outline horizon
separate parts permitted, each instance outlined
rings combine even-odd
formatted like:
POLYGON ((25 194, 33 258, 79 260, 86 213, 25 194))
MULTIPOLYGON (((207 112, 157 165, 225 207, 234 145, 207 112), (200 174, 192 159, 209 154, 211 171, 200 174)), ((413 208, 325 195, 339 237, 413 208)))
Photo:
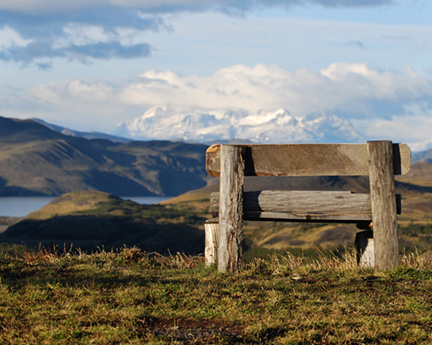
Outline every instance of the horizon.
POLYGON ((2 79, 0 86, 0 116, 14 118, 38 118, 53 124, 80 131, 112 134, 117 125, 140 117, 151 108, 169 106, 180 112, 207 112, 239 110, 256 115, 261 109, 271 113, 282 107, 299 119, 313 113, 330 113, 348 121, 366 140, 385 139, 413 144, 429 141, 432 130, 432 66, 430 59, 432 51, 432 39, 429 15, 432 9, 432 4, 424 1, 358 0, 349 2, 324 0, 236 3, 174 0, 170 1, 127 1, 120 4, 110 1, 89 5, 84 2, 60 3, 51 0, 11 2, 0 0, 1 35, 0 44, 0 68, 2 79))

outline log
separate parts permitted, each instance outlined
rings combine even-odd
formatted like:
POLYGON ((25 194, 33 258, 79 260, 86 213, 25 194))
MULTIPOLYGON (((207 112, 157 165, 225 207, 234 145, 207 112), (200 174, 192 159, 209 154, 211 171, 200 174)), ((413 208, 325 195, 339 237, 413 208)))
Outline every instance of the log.
POLYGON ((216 263, 217 257, 218 244, 219 228, 219 223, 212 223, 210 222, 205 224, 205 262, 207 267, 208 267, 216 263))
POLYGON ((397 222, 394 180, 393 155, 392 141, 369 141, 367 145, 369 156, 369 172, 373 227, 374 241, 375 267, 378 269, 390 269, 399 265, 399 253, 397 231, 397 222))
MULTIPOLYGON (((282 144, 278 145, 238 145, 245 148, 245 176, 353 176, 360 175, 365 176, 369 175, 368 152, 366 144, 282 144)), ((394 174, 405 174, 410 171, 411 157, 411 152, 407 144, 393 144, 392 148, 394 160, 394 174)), ((212 176, 220 176, 221 145, 214 145, 208 148, 206 156, 206 170, 212 176)))
POLYGON ((218 258, 218 271, 224 273, 224 272, 239 273, 241 269, 242 246, 243 234, 243 199, 244 177, 244 148, 239 146, 223 145, 221 148, 220 173, 220 190, 219 213, 219 235, 218 258))

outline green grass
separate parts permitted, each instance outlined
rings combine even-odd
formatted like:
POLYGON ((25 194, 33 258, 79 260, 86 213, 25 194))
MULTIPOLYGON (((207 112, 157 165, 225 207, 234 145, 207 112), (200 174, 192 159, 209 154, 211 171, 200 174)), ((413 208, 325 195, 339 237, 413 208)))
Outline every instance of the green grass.
POLYGON ((432 263, 418 253, 402 255, 400 268, 386 272, 357 268, 355 255, 348 251, 340 255, 323 255, 313 258, 285 253, 250 261, 239 275, 218 274, 214 268, 205 268, 202 257, 192 257, 181 254, 165 256, 140 252, 137 248, 125 248, 115 252, 98 251, 92 254, 68 251, 60 253, 43 249, 36 252, 21 251, 14 253, 3 251, 0 257, 0 344, 292 344, 396 344, 427 344, 432 342, 432 263))

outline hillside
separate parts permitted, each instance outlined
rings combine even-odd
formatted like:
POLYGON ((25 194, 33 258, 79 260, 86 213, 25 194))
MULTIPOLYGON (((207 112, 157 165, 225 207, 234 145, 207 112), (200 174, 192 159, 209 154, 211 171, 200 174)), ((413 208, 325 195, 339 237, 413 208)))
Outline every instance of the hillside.
POLYGON ((430 344, 432 340, 432 301, 430 293, 432 286, 432 265, 427 255, 401 255, 401 266, 390 271, 378 271, 358 268, 354 252, 338 256, 310 258, 290 254, 274 255, 266 261, 258 259, 245 266, 242 273, 235 276, 217 273, 213 268, 205 269, 201 258, 175 254, 167 257, 141 252, 134 247, 112 252, 101 250, 91 254, 41 250, 35 253, 25 251, 18 254, 0 253, 1 304, 0 335, 4 344, 75 344, 79 345, 94 344, 280 344, 430 344))
POLYGON ((204 223, 205 219, 186 207, 182 207, 155 205, 140 205, 134 202, 101 192, 91 191, 68 193, 56 198, 52 202, 41 209, 29 215, 0 234, 0 242, 19 244, 23 244, 31 248, 41 245, 49 247, 53 245, 80 248, 84 250, 96 250, 101 247, 108 249, 115 248, 121 248, 125 245, 130 246, 137 246, 143 250, 151 252, 168 253, 184 252, 195 254, 202 253, 204 246, 204 233, 198 229, 204 223))
MULTIPOLYGON (((345 246, 352 246, 358 229, 355 224, 287 223, 255 222, 250 222, 245 223, 244 232, 245 241, 250 252, 246 251, 246 259, 253 255, 263 255, 268 250, 290 249, 296 251, 309 251, 317 247, 331 250, 345 246)), ((409 174, 396 177, 396 192, 402 194, 402 214, 398 216, 400 233, 399 237, 401 249, 411 250, 415 248, 432 249, 432 163, 418 162, 412 165, 412 169, 409 174)), ((248 177, 245 183, 245 190, 249 191, 266 189, 271 190, 347 190, 362 193, 368 193, 369 187, 367 177, 272 177, 268 178, 258 177, 248 177)), ((167 205, 172 204, 193 206, 204 213, 208 206, 210 193, 218 191, 218 183, 214 183, 196 191, 192 191, 161 203, 167 205)))
POLYGON ((198 188, 206 185, 208 177, 205 171, 205 145, 196 145, 177 142, 157 141, 120 143, 101 139, 88 140, 83 138, 66 136, 32 120, 17 120, 0 117, 0 196, 9 195, 55 195, 80 190, 97 190, 118 195, 138 196, 155 195, 178 195, 192 189, 198 188))
POLYGON ((414 153, 412 157, 412 161, 415 162, 419 161, 430 162, 428 163, 432 162, 432 149, 428 149, 426 150, 414 153))
MULTIPOLYGON (((218 189, 217 179, 209 186, 186 193, 166 201, 159 205, 139 205, 102 192, 77 192, 64 194, 40 210, 28 215, 25 219, 10 227, 0 238, 0 242, 23 243, 31 247, 42 245, 71 245, 85 249, 94 250, 102 245, 106 248, 121 248, 124 244, 137 246, 143 250, 161 252, 170 252, 184 251, 194 253, 202 253, 204 248, 203 230, 205 219, 210 217, 208 210, 210 193, 218 189)), ((313 251, 317 247, 327 250, 353 245, 357 227, 352 224, 247 222, 244 227, 245 247, 245 259, 266 254, 275 250, 313 251)), ((401 178, 405 182, 397 181, 397 192, 402 194, 402 213, 399 217, 400 240, 401 248, 410 249, 416 248, 432 249, 432 187, 416 184, 417 171, 430 171, 423 165, 428 163, 414 163, 413 168, 413 175, 401 178)), ((269 189, 322 189, 355 190, 359 192, 367 192, 367 179, 359 178, 339 178, 324 177, 315 179, 293 178, 248 178, 246 190, 269 189)), ((421 179, 427 179, 429 175, 425 174, 421 179)))

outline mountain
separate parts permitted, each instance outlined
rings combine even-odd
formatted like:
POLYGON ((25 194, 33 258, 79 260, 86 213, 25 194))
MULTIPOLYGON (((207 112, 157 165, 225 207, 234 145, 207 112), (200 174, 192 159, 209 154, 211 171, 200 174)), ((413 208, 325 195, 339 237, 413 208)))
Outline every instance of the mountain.
POLYGON ((49 123, 43 120, 36 118, 30 119, 41 124, 47 127, 52 130, 68 136, 70 136, 88 139, 103 139, 110 140, 116 142, 121 142, 125 143, 131 141, 131 139, 129 139, 108 134, 99 132, 84 132, 78 131, 49 123))
POLYGON ((424 151, 418 152, 412 155, 412 160, 413 162, 417 162, 419 161, 432 163, 432 149, 429 149, 424 151))
POLYGON ((19 120, 0 117, 0 195, 59 195, 63 193, 80 190, 97 190, 113 194, 129 196, 146 195, 177 195, 206 185, 208 178, 205 168, 205 153, 207 146, 180 142, 158 141, 120 143, 102 139, 87 139, 64 135, 33 120, 19 120))
POLYGON ((124 137, 146 140, 153 139, 183 140, 208 143, 218 141, 245 140, 256 143, 323 143, 360 142, 362 139, 347 120, 342 119, 332 114, 312 114, 302 118, 293 116, 286 109, 280 109, 276 111, 263 111, 253 114, 243 110, 222 112, 183 112, 167 106, 149 109, 142 117, 121 124, 115 129, 114 134, 124 137))

